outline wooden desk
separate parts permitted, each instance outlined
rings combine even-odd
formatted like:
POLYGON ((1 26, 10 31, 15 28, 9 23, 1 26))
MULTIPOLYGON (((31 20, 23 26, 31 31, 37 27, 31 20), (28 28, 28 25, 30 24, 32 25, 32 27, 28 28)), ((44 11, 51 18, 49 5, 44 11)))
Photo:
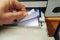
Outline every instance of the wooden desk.
POLYGON ((53 36, 55 32, 60 21, 60 17, 56 17, 50 18, 47 17, 45 18, 46 22, 48 31, 48 35, 51 36, 53 36))

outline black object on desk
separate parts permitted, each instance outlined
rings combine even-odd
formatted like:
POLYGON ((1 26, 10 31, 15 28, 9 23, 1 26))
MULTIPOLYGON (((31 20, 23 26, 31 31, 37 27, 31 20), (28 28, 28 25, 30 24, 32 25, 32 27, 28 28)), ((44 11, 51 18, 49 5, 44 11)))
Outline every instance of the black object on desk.
POLYGON ((60 22, 59 24, 54 36, 55 38, 55 40, 60 40, 60 22))

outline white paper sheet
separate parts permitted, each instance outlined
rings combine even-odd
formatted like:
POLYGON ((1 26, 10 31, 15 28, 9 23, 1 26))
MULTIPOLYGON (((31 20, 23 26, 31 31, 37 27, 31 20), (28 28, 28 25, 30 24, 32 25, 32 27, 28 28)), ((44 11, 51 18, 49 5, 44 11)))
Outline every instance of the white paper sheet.
POLYGON ((33 9, 28 12, 28 16, 25 18, 17 22, 18 27, 19 26, 23 26, 34 27, 38 27, 39 25, 38 24, 38 20, 37 15, 38 15, 36 11, 33 9))
POLYGON ((23 26, 34 27, 38 27, 38 18, 34 18, 36 19, 32 19, 24 22, 18 22, 18 26, 23 26))
POLYGON ((20 22, 24 21, 37 17, 37 14, 35 10, 33 9, 28 12, 28 16, 25 18, 21 20, 20 21, 20 22))

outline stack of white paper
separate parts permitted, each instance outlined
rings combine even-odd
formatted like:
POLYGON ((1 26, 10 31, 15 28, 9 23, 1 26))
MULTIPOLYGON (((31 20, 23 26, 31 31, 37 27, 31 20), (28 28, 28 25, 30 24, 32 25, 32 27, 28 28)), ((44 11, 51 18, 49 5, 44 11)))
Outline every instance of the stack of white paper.
POLYGON ((31 27, 38 27, 39 26, 38 23, 38 12, 33 9, 28 12, 28 16, 25 18, 17 22, 17 25, 20 26, 31 27))

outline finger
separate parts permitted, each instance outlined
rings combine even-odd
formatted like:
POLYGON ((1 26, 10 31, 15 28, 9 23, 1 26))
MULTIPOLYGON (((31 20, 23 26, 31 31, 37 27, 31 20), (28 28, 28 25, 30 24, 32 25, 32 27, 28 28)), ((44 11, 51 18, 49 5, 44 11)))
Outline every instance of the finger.
POLYGON ((14 6, 17 10, 22 11, 26 11, 26 9, 23 4, 19 2, 16 0, 14 1, 13 2, 14 6))
POLYGON ((0 17, 0 24, 6 24, 7 23, 8 24, 14 22, 15 19, 22 19, 26 17, 27 16, 25 12, 25 14, 21 12, 17 12, 13 13, 9 12, 11 13, 6 13, 0 17))
POLYGON ((4 13, 1 17, 0 15, 0 20, 8 19, 12 18, 10 19, 18 19, 19 18, 20 19, 26 17, 28 15, 24 12, 12 12, 8 13, 4 13))
POLYGON ((27 15, 27 13, 25 12, 15 12, 14 17, 15 15, 16 19, 22 19, 26 17, 27 15))

